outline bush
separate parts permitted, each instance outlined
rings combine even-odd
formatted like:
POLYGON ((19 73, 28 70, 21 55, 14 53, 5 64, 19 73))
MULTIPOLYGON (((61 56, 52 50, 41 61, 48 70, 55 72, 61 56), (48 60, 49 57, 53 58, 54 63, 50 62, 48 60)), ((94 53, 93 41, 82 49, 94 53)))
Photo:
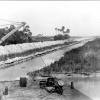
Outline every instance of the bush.
POLYGON ((70 36, 68 34, 64 35, 59 34, 54 36, 54 40, 61 40, 68 39, 70 36))

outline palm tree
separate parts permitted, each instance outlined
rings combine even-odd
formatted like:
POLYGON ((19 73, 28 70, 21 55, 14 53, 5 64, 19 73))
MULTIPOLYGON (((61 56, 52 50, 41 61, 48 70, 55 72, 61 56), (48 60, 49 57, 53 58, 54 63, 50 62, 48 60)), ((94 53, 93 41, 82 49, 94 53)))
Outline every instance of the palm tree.
POLYGON ((66 29, 67 30, 62 32, 64 33, 70 33, 70 29, 66 29))

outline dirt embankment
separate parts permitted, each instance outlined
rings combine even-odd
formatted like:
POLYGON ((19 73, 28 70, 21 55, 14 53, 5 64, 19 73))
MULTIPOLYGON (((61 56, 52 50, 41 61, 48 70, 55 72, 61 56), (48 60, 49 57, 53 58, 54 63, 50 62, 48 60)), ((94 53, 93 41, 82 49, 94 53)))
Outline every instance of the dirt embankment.
POLYGON ((1 100, 91 100, 90 98, 78 91, 74 89, 72 89, 68 86, 65 85, 63 88, 64 92, 63 90, 63 95, 60 95, 56 93, 49 93, 44 89, 40 89, 38 83, 36 82, 34 82, 26 87, 20 87, 19 85, 19 81, 14 81, 10 82, 10 81, 8 82, 0 82, 0 96, 2 99, 0 99, 1 100), (3 95, 1 94, 2 92, 1 90, 4 90, 5 86, 8 86, 8 95, 3 95))
POLYGON ((58 61, 57 61, 49 66, 46 67, 40 70, 36 70, 38 71, 28 73, 28 75, 32 76, 36 76, 38 74, 45 74, 47 75, 53 73, 58 73, 58 72, 62 73, 66 73, 70 72, 79 73, 90 72, 88 73, 93 72, 95 72, 100 70, 99 63, 100 65, 100 39, 98 39, 100 38, 96 39, 93 41, 91 41, 87 43, 82 47, 77 48, 65 53, 64 56, 65 57, 63 57, 58 61))
POLYGON ((6 61, 8 59, 12 59, 18 57, 24 57, 32 54, 36 54, 37 52, 41 52, 46 50, 55 48, 56 47, 60 47, 61 46, 70 44, 72 42, 68 42, 68 40, 62 40, 60 41, 48 41, 44 42, 32 43, 27 43, 12 45, 0 46, 0 63, 2 61, 6 61))

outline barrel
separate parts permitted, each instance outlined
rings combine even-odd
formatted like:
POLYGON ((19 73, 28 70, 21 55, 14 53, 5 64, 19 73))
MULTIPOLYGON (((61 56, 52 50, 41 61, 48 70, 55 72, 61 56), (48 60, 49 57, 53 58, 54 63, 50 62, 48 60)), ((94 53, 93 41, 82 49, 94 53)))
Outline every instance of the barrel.
POLYGON ((25 77, 20 77, 20 82, 19 80, 20 87, 26 87, 27 85, 27 78, 25 77))

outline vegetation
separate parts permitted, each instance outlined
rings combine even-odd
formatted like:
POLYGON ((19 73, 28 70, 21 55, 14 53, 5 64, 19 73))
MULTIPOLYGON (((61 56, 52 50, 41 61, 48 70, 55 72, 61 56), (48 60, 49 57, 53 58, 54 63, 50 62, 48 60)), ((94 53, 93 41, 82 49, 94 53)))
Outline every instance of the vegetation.
POLYGON ((88 72, 92 72, 99 71, 100 69, 100 65, 99 67, 100 61, 100 39, 97 39, 91 42, 88 42, 87 44, 82 47, 75 49, 74 49, 69 52, 67 52, 63 55, 65 56, 60 59, 60 60, 53 63, 51 65, 41 69, 42 70, 40 70, 33 72, 27 73, 31 76, 34 76, 35 73, 35 75, 40 74, 38 75, 42 74, 49 75, 52 73, 59 73, 57 72, 64 73, 70 72, 77 73, 88 72))
POLYGON ((59 34, 54 36, 54 40, 61 40, 68 39, 70 36, 68 34, 64 35, 59 34))
MULTIPOLYGON (((32 42, 32 34, 29 29, 29 26, 25 26, 25 28, 21 31, 17 31, 12 35, 5 41, 1 44, 3 45, 16 44, 21 43, 32 42)), ((0 31, 0 39, 10 32, 14 29, 16 28, 14 27, 16 26, 12 25, 8 28, 9 27, 1 28, 0 31)))
POLYGON ((69 27, 68 29, 65 29, 65 26, 62 26, 61 29, 57 28, 54 29, 57 31, 63 33, 63 34, 64 35, 60 34, 54 36, 54 40, 62 40, 67 39, 71 36, 69 36, 70 31, 69 27))
POLYGON ((37 35, 38 36, 32 36, 33 42, 40 42, 49 41, 53 41, 54 40, 53 36, 41 36, 41 37, 37 35))
POLYGON ((61 29, 57 28, 55 28, 55 30, 63 33, 70 33, 70 29, 68 27, 66 30, 65 26, 62 26, 61 29))

